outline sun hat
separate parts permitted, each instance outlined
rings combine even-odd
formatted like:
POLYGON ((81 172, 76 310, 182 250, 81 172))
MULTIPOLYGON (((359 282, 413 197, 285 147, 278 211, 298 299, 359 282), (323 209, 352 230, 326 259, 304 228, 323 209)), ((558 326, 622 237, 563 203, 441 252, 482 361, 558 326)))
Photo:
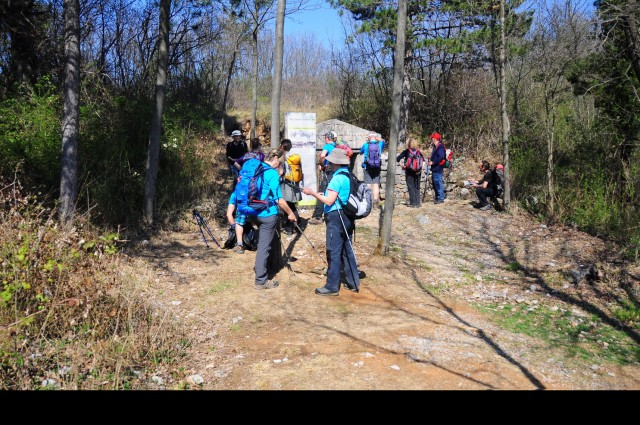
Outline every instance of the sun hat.
POLYGON ((346 165, 350 164, 350 160, 347 155, 346 151, 343 149, 333 149, 330 154, 326 157, 326 160, 334 164, 342 165, 346 165))
POLYGON ((240 136, 242 135, 241 131, 237 130, 233 130, 231 134, 232 138, 234 136, 240 136))

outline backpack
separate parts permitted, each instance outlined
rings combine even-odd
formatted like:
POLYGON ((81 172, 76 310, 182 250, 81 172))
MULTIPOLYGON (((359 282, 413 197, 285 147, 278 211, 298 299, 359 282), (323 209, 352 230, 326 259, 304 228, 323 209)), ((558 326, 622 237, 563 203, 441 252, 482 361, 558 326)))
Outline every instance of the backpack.
POLYGON ((445 148, 445 159, 444 159, 438 164, 441 165, 445 168, 450 168, 452 164, 453 158, 453 153, 451 149, 449 149, 445 148))
POLYGON ((345 170, 342 174, 346 174, 350 180, 350 191, 347 203, 345 204, 338 198, 343 210, 347 216, 353 219, 361 219, 366 217, 370 214, 372 207, 372 192, 368 185, 357 179, 354 174, 345 170))
POLYGON ((381 168, 381 155, 379 143, 378 141, 369 141, 368 145, 367 166, 371 168, 381 168))
POLYGON ((301 158, 299 154, 292 154, 286 159, 288 172, 284 175, 285 179, 294 182, 300 182, 303 178, 303 174, 301 166, 301 158))
POLYGON ((421 171, 423 166, 423 161, 424 161, 423 157, 421 153, 418 149, 410 148, 408 152, 407 158, 405 164, 405 168, 412 171, 417 172, 421 171))
POLYGON ((267 169, 261 161, 251 158, 244 163, 240 171, 238 180, 235 190, 237 210, 238 211, 249 216, 255 216, 267 209, 270 205, 268 199, 263 200, 259 199, 262 192, 262 187, 264 180, 264 173, 267 169))
POLYGON ((336 148, 339 148, 345 150, 348 158, 351 158, 353 152, 352 150, 346 142, 342 141, 341 143, 336 144, 336 148))
MULTIPOLYGON (((257 249, 258 239, 258 231, 253 225, 249 223, 245 223, 243 227, 244 228, 243 235, 243 244, 245 248, 250 251, 254 251, 257 249)), ((225 250, 234 248, 237 243, 237 238, 235 230, 235 225, 229 226, 228 237, 223 246, 225 250)))
POLYGON ((504 179, 504 166, 501 164, 496 164, 492 171, 492 185, 494 197, 498 198, 502 198, 504 193, 504 189, 503 185, 504 179))

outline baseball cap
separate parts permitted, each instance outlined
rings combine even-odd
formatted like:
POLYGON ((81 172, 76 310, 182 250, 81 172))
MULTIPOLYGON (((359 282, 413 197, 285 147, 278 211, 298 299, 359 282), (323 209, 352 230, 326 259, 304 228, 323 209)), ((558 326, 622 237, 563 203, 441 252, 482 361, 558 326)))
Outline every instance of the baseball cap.
POLYGON ((429 137, 429 139, 436 139, 440 141, 441 139, 441 135, 439 133, 436 132, 432 133, 429 137))
POLYGON ((329 132, 325 134, 325 137, 333 140, 337 139, 337 134, 335 132, 331 131, 329 131, 329 132))

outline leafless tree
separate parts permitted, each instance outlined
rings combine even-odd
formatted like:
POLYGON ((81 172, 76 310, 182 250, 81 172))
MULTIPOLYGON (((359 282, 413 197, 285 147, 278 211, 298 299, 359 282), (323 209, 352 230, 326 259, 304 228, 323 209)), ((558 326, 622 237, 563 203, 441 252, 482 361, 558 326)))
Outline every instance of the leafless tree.
POLYGON ((77 193, 77 157, 80 110, 79 106, 80 98, 80 10, 79 0, 64 0, 65 72, 62 129, 61 179, 60 184, 60 199, 59 220, 64 226, 69 226, 74 216, 77 193))
POLYGON ((169 52, 170 10, 171 0, 160 0, 160 13, 158 39, 158 58, 155 97, 149 140, 149 145, 146 166, 144 202, 143 212, 146 225, 152 225, 154 221, 154 208, 156 196, 156 188, 158 169, 163 110, 164 106, 165 88, 167 80, 167 67, 169 52))
MULTIPOLYGON (((407 0, 398 0, 397 34, 395 50, 395 55, 393 89, 393 101, 391 121, 391 127, 388 156, 394 159, 397 155, 397 149, 400 131, 400 127, 403 91, 404 73, 405 67, 404 62, 406 50, 406 43, 405 45, 407 22, 407 0)), ((378 255, 387 255, 389 251, 389 247, 391 235, 392 218, 394 206, 395 175, 396 161, 391 159, 388 163, 386 186, 384 211, 379 242, 375 252, 378 255)))

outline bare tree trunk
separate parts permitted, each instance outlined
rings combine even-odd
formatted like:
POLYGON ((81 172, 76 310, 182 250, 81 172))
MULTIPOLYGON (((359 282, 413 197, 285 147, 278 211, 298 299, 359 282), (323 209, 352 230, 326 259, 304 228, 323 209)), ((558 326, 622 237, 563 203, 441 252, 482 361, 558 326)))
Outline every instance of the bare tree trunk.
POLYGON ((548 193, 547 212, 552 218, 555 210, 554 182, 553 178, 554 172, 554 162, 553 164, 554 150, 555 124, 555 99, 550 98, 545 86, 545 129, 547 141, 547 173, 548 193))
POLYGON ((257 111, 258 105, 258 96, 257 92, 258 88, 258 35, 259 27, 256 22, 253 32, 253 65, 252 104, 251 124, 250 135, 250 139, 254 138, 256 134, 257 111))
POLYGON ((406 143, 409 114, 411 90, 411 71, 413 51, 408 44, 405 53, 404 71, 402 93, 402 99, 400 115, 398 142, 399 149, 403 149, 406 143))
POLYGON ((168 56, 169 44, 170 10, 171 0, 160 0, 160 12, 158 42, 159 46, 158 51, 158 64, 156 78, 155 99, 150 132, 148 153, 146 165, 144 203, 143 211, 145 223, 150 226, 154 221, 154 207, 156 196, 156 188, 158 168, 163 111, 167 77, 168 56))
POLYGON ((60 199, 59 220, 65 227, 69 227, 74 216, 77 193, 77 156, 79 124, 80 76, 80 48, 79 44, 80 32, 80 9, 79 0, 64 0, 65 73, 63 109, 61 166, 60 199))
POLYGON ((502 133, 504 177, 504 193, 503 197, 504 205, 504 209, 508 211, 510 204, 510 183, 509 170, 510 166, 509 153, 510 124, 507 112, 507 100, 505 68, 506 57, 505 46, 506 42, 505 37, 505 0, 500 0, 500 41, 499 64, 500 92, 501 113, 502 125, 502 133))
POLYGON ((278 5, 276 21, 276 36, 274 74, 272 89, 271 120, 271 147, 275 147, 279 146, 280 140, 280 113, 281 91, 282 82, 283 60, 284 32, 284 17, 286 5, 286 0, 278 0, 278 5))
POLYGON ((384 208, 383 218, 380 238, 375 251, 375 255, 387 255, 389 250, 394 202, 395 177, 397 148, 400 130, 400 117, 402 102, 404 75, 404 63, 406 51, 405 45, 407 20, 407 0, 398 0, 398 12, 397 35, 396 39, 394 72, 392 100, 393 98, 389 148, 388 152, 387 171, 384 208))

